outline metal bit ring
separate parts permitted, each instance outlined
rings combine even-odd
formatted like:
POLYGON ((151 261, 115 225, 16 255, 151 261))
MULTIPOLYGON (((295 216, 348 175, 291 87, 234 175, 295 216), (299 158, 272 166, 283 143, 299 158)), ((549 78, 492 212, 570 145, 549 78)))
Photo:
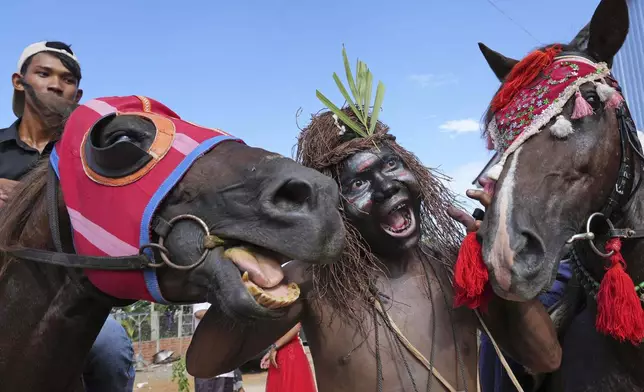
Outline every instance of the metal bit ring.
MULTIPOLYGON (((587 233, 592 233, 590 230, 590 226, 592 221, 595 217, 599 217, 603 218, 611 230, 614 229, 613 223, 600 212, 596 212, 591 215, 588 219, 586 226, 587 233)), ((608 253, 601 252, 595 245, 592 239, 588 239, 589 244, 594 252, 601 257, 608 258, 614 254, 615 252, 612 250, 608 253)))
MULTIPOLYGON (((144 245, 139 248, 139 255, 143 255, 145 250, 149 248, 153 248, 159 250, 162 257, 168 254, 170 254, 169 253, 168 249, 163 246, 163 245, 155 243, 149 243, 144 245)), ((155 263, 151 261, 147 263, 147 266, 151 268, 158 268, 163 266, 166 264, 163 262, 159 263, 155 263)))
MULTIPOLYGON (((194 268, 201 264, 205 259, 211 249, 204 247, 204 251, 198 260, 194 263, 190 265, 186 266, 178 265, 174 263, 168 258, 169 254, 162 252, 161 251, 160 255, 164 263, 173 268, 180 270, 189 270, 194 268)), ((210 233, 209 229, 207 225, 203 220, 196 216, 189 214, 183 214, 175 217, 171 219, 168 223, 171 229, 176 222, 180 220, 191 220, 195 222, 201 226, 205 233, 204 240, 212 237, 210 233)), ((164 237, 159 237, 159 244, 162 248, 164 244, 164 237)))

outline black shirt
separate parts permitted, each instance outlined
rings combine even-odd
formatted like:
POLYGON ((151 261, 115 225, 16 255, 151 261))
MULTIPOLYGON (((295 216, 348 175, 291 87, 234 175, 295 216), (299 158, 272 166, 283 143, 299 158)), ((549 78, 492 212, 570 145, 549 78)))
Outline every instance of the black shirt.
POLYGON ((0 129, 0 178, 12 180, 20 180, 30 169, 34 167, 41 157, 49 154, 54 144, 53 142, 48 143, 44 149, 42 154, 37 150, 25 144, 19 137, 18 129, 20 122, 20 118, 9 127, 4 129, 0 129))

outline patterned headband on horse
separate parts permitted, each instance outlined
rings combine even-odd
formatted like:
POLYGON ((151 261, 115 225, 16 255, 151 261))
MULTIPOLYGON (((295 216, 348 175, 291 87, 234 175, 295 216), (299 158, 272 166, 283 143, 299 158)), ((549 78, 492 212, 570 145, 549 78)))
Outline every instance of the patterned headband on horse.
POLYGON ((543 50, 537 50, 533 52, 516 65, 508 76, 503 86, 495 96, 490 107, 493 116, 487 127, 488 141, 488 148, 493 149, 502 154, 499 162, 488 171, 487 176, 494 181, 498 179, 507 157, 515 151, 530 137, 540 132, 543 127, 556 117, 556 122, 549 128, 552 135, 558 138, 565 138, 575 132, 572 123, 561 114, 564 106, 574 94, 575 104, 571 119, 576 120, 593 114, 593 108, 584 98, 579 90, 582 84, 591 82, 595 84, 598 96, 607 108, 617 108, 623 101, 623 97, 616 89, 617 83, 612 77, 607 64, 603 62, 597 63, 578 54, 562 54, 560 45, 554 45, 543 50))

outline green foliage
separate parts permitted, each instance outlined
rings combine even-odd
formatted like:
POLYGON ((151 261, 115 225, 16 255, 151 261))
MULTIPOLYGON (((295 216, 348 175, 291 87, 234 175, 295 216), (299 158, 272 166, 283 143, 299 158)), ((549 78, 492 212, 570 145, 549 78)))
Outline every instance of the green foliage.
POLYGON ((131 340, 135 340, 137 337, 138 332, 137 327, 133 319, 126 318, 124 319, 119 320, 120 323, 123 327, 131 340))
MULTIPOLYGON (((135 319, 130 317, 118 318, 120 323, 124 328, 130 338, 134 341, 140 338, 146 339, 149 338, 145 332, 143 337, 138 337, 139 329, 136 320, 143 321, 145 330, 149 330, 151 307, 151 303, 147 301, 138 301, 128 306, 117 308, 113 308, 111 313, 123 312, 129 315, 149 315, 141 319, 139 318, 135 319)), ((154 304, 154 310, 160 314, 163 314, 167 311, 173 312, 182 310, 180 305, 170 305, 154 304)))
POLYGON ((190 392, 190 388, 189 384, 188 375, 186 368, 185 360, 186 359, 182 358, 175 362, 172 367, 172 382, 176 382, 178 386, 178 392, 190 392))
POLYGON ((369 117, 373 84, 373 75, 365 63, 359 60, 357 61, 356 74, 354 78, 344 46, 342 52, 347 80, 352 96, 349 93, 336 73, 333 73, 334 80, 338 88, 349 106, 358 119, 359 124, 352 120, 325 96, 318 90, 316 90, 316 95, 320 101, 336 115, 340 121, 349 127, 358 135, 362 137, 368 137, 374 133, 380 111, 384 97, 385 89, 383 83, 379 80, 377 88, 371 117, 369 117))

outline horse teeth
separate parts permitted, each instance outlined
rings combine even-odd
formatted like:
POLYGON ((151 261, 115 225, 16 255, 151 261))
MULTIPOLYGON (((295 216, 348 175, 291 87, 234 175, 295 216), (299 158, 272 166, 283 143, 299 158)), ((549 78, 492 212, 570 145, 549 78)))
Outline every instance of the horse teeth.
POLYGON ((300 289, 298 285, 292 282, 287 285, 287 295, 277 298, 266 292, 260 287, 255 284, 249 279, 248 272, 244 272, 242 276, 242 281, 247 284, 245 285, 248 291, 258 304, 271 310, 281 308, 290 305, 296 301, 300 295, 300 289))

